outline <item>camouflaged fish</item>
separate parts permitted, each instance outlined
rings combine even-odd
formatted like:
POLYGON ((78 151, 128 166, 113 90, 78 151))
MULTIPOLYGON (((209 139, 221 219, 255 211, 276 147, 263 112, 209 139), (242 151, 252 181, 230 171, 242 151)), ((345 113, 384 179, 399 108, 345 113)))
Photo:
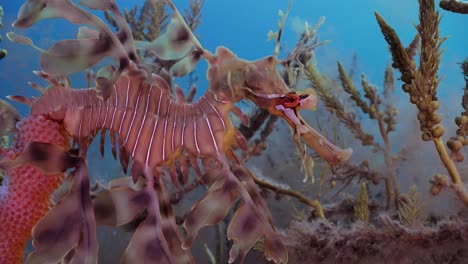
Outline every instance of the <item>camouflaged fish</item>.
POLYGON ((12 228, 0 231, 10 237, 21 228, 22 235, 18 239, 0 240, 0 263, 15 263, 21 261, 25 243, 32 232, 34 250, 27 259, 26 263, 56 263, 60 261, 78 263, 97 263, 96 223, 119 226, 129 223, 146 211, 146 216, 135 232, 122 258, 123 263, 194 263, 190 248, 200 229, 205 226, 217 224, 225 217, 236 199, 241 199, 227 229, 227 237, 234 242, 229 254, 229 264, 237 260, 241 262, 256 242, 263 240, 265 257, 277 263, 287 263, 287 253, 274 226, 270 212, 248 170, 240 163, 236 149, 246 150, 246 142, 231 120, 231 112, 247 125, 249 119, 233 104, 242 100, 248 100, 287 121, 301 146, 301 139, 331 165, 341 164, 349 158, 351 150, 343 150, 335 146, 306 123, 298 113, 303 109, 316 109, 317 97, 312 91, 298 92, 289 89, 277 71, 281 62, 275 55, 250 62, 240 58, 225 47, 218 47, 214 54, 202 47, 171 1, 166 1, 173 11, 173 15, 165 33, 152 42, 135 42, 124 18, 113 0, 94 1, 82 0, 79 5, 69 0, 29 0, 24 3, 13 26, 21 28, 33 26, 37 21, 47 18, 63 18, 75 24, 86 25, 80 28, 77 39, 59 41, 49 50, 40 49, 27 37, 9 33, 9 40, 34 47, 41 52, 40 64, 43 71, 35 73, 50 83, 47 89, 32 85, 43 93, 37 98, 14 96, 9 98, 28 104, 31 108, 30 115, 19 128, 9 156, 0 162, 0 168, 6 170, 8 184, 0 205, 0 222, 12 228), (89 195, 89 181, 86 163, 87 148, 99 132, 101 136, 101 152, 104 153, 104 140, 109 133, 114 157, 118 157, 125 171, 129 168, 133 182, 120 179, 110 183, 109 190, 92 200, 89 195), (176 187, 186 183, 189 175, 189 168, 193 168, 201 177, 208 190, 192 207, 183 224, 185 232, 180 232, 168 196, 166 175, 176 187), (42 200, 44 210, 31 217, 27 214, 16 215, 14 211, 20 206, 22 211, 31 206, 16 199, 26 196, 33 199, 36 192, 47 198, 60 182, 67 167, 74 169, 68 176, 72 181, 69 193, 54 206, 42 200), (199 99, 192 101, 193 94, 186 97, 173 81, 173 76, 182 76, 192 71, 198 61, 207 60, 209 87, 199 99), (112 57, 118 65, 103 68, 94 79, 97 86, 85 89, 73 89, 66 78, 68 74, 84 70, 101 61, 105 57, 112 57), (161 60, 170 62, 160 73, 152 73, 138 56, 137 50, 150 50, 161 60), (114 32, 100 19, 89 11, 103 10, 112 13, 120 30, 114 32), (55 180, 40 190, 24 186, 37 184, 45 175, 55 175, 55 180), (24 226, 13 228, 18 221, 26 219, 24 226), (14 251, 16 258, 4 257, 14 251), (20 180, 21 175, 28 175, 27 179, 20 180), (41 138, 48 133, 51 138, 41 138))

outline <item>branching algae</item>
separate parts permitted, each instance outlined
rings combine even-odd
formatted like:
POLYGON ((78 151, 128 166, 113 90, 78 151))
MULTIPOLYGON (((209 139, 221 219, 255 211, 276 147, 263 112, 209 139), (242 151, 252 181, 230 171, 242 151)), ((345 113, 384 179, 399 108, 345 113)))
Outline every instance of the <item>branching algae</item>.
MULTIPOLYGON (((395 83, 391 67, 386 69, 383 97, 376 93, 376 89, 369 85, 364 76, 362 79, 363 97, 352 81, 342 64, 338 63, 338 69, 341 86, 319 71, 316 62, 306 65, 306 77, 311 83, 326 107, 349 131, 363 146, 372 147, 374 153, 382 153, 386 168, 381 171, 368 171, 371 158, 359 165, 348 163, 337 170, 332 180, 342 182, 346 187, 355 178, 378 184, 381 179, 385 181, 386 204, 384 213, 381 205, 372 201, 362 187, 356 199, 342 199, 334 204, 324 205, 323 210, 329 221, 318 220, 295 222, 287 232, 283 234, 283 240, 290 253, 292 263, 360 263, 364 262, 377 263, 384 259, 389 263, 412 263, 416 262, 435 263, 445 262, 464 263, 468 257, 466 253, 466 245, 468 238, 465 209, 461 208, 459 216, 448 216, 439 220, 439 216, 424 216, 422 207, 428 203, 419 199, 421 190, 411 187, 408 196, 399 192, 398 173, 399 165, 406 155, 402 150, 395 156, 391 156, 388 134, 396 129, 397 125, 396 119, 397 111, 389 99, 395 83), (353 101, 356 108, 376 122, 384 146, 381 146, 371 133, 367 132, 353 112, 347 111, 336 90, 343 90, 349 100, 353 101)), ((395 30, 388 25, 380 14, 376 13, 377 22, 389 46, 393 61, 391 66, 400 71, 403 91, 409 95, 409 101, 417 107, 421 141, 433 142, 436 152, 448 175, 438 172, 430 181, 431 185, 430 192, 436 196, 445 189, 452 189, 463 205, 467 205, 467 191, 463 179, 466 174, 463 149, 468 143, 466 127, 467 121, 467 85, 460 96, 463 111, 454 118, 456 131, 445 143, 443 137, 446 129, 441 125, 442 117, 438 112, 440 107, 437 92, 440 81, 438 70, 442 56, 441 46, 446 38, 440 36, 439 25, 441 18, 433 0, 419 0, 419 22, 416 35, 407 47, 403 45, 395 30), (419 52, 419 63, 415 60, 419 52)), ((458 13, 466 13, 466 3, 462 1, 440 1, 441 8, 458 13)), ((466 82, 467 64, 465 59, 460 65, 466 82)))

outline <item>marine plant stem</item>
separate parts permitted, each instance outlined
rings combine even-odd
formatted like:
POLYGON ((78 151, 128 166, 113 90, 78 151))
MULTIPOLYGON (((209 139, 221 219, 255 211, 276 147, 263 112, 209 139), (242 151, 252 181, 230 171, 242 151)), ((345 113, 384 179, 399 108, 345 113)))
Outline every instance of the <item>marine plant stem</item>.
POLYGON ((318 217, 325 219, 325 215, 324 214, 323 209, 319 201, 315 199, 314 200, 310 199, 299 193, 288 189, 284 189, 277 186, 261 179, 257 177, 252 173, 251 174, 255 183, 260 186, 271 190, 277 193, 287 195, 293 197, 297 199, 301 202, 314 208, 316 212, 318 217))
POLYGON ((432 139, 438 152, 440 158, 447 170, 452 181, 455 185, 461 185, 462 181, 458 171, 455 165, 453 160, 450 157, 445 147, 443 140, 439 137, 440 138, 434 138, 432 139))
POLYGON ((384 161, 387 168, 386 178, 385 182, 386 186, 387 200, 386 208, 389 209, 391 202, 393 196, 394 203, 397 210, 399 206, 398 201, 399 194, 398 187, 395 175, 393 168, 393 163, 391 155, 391 143, 388 134, 387 130, 385 129, 384 122, 383 118, 379 116, 377 119, 380 133, 382 138, 384 142, 384 161), (393 184, 393 195, 391 192, 392 186, 393 184))
POLYGON ((222 234, 222 226, 221 222, 216 225, 216 253, 215 260, 216 258, 216 263, 223 263, 223 252, 222 239, 223 241, 222 234))

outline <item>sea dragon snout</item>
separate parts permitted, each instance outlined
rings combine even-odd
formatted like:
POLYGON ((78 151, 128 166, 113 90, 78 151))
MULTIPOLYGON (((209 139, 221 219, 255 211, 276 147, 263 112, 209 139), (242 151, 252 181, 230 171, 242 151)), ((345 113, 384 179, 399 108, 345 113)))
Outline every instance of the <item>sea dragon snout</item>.
POLYGON ((352 153, 352 149, 349 148, 344 150, 334 145, 326 138, 306 123, 299 113, 299 111, 304 109, 315 110, 318 102, 316 94, 312 89, 307 89, 299 93, 293 92, 289 92, 283 95, 273 96, 257 95, 257 99, 254 99, 258 106, 268 109, 270 113, 285 119, 294 132, 298 134, 304 141, 307 145, 313 149, 324 159, 331 165, 341 165, 349 159, 352 153))
POLYGON ((307 145, 313 149, 324 159, 331 165, 341 165, 349 159, 352 153, 352 149, 342 149, 336 146, 306 123, 298 112, 303 109, 316 110, 318 101, 316 93, 311 89, 307 89, 303 91, 293 91, 286 85, 277 68, 279 61, 274 57, 270 56, 247 64, 244 69, 243 80, 243 90, 247 93, 245 96, 255 103, 259 107, 267 109, 272 114, 285 119, 296 135, 301 137, 295 137, 296 142, 302 138, 307 145))

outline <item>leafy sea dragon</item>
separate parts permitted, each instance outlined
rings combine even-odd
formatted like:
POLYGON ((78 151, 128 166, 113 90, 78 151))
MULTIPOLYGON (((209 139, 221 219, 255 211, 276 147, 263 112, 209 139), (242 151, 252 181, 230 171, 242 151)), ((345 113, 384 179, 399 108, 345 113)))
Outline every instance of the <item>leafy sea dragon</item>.
POLYGON ((96 224, 119 226, 129 223, 146 211, 146 216, 136 230, 122 258, 122 263, 194 263, 190 248, 201 227, 216 224, 226 216, 238 196, 242 201, 236 210, 227 229, 227 237, 235 242, 229 253, 230 264, 238 258, 241 263, 247 253, 257 241, 263 238, 266 258, 277 263, 287 263, 287 253, 272 223, 272 217, 250 173, 239 161, 234 150, 238 148, 246 150, 246 141, 230 120, 230 113, 237 115, 242 122, 247 123, 248 119, 233 103, 246 99, 285 119, 295 133, 295 140, 303 140, 332 165, 341 164, 349 158, 351 151, 338 148, 309 126, 299 115, 299 109, 315 109, 318 100, 313 92, 294 92, 286 86, 277 69, 280 62, 275 55, 251 62, 239 58, 225 47, 219 47, 214 54, 203 48, 171 1, 166 1, 174 13, 165 33, 151 43, 135 42, 124 18, 113 0, 82 0, 79 4, 93 10, 107 10, 113 15, 119 28, 116 33, 112 32, 101 19, 69 0, 29 0, 24 3, 13 26, 21 28, 29 27, 43 18, 64 18, 73 23, 91 26, 80 28, 77 39, 59 41, 49 50, 38 49, 29 38, 11 33, 7 34, 10 40, 37 48, 41 53, 41 72, 35 72, 51 84, 47 89, 33 84, 42 94, 36 98, 9 96, 14 100, 25 103, 31 107, 31 114, 19 123, 13 145, 3 152, 8 153, 0 163, 7 176, 0 202, 0 263, 17 263, 22 261, 24 247, 32 232, 34 251, 28 256, 27 263, 97 263, 96 224), (100 147, 103 154, 106 132, 109 132, 113 155, 118 157, 124 170, 131 167, 132 182, 123 178, 112 181, 108 190, 91 200, 86 157, 87 148, 97 134, 101 133, 100 147), (193 167, 209 190, 193 205, 183 224, 186 234, 182 235, 176 223, 166 188, 166 174, 176 187, 187 182, 189 167, 193 167), (209 63, 207 75, 209 86, 205 94, 193 103, 173 82, 173 77, 189 74, 201 58, 209 63), (87 89, 72 89, 66 78, 69 73, 86 70, 100 61, 105 57, 114 58, 118 63, 117 67, 108 66, 99 71, 95 79, 96 87, 87 89), (136 49, 152 51, 162 61, 167 62, 162 72, 152 73, 137 55, 136 49), (67 194, 54 206, 50 201, 51 194, 61 183, 65 176, 71 183, 67 194), (183 175, 181 180, 177 175, 177 170, 183 175))

